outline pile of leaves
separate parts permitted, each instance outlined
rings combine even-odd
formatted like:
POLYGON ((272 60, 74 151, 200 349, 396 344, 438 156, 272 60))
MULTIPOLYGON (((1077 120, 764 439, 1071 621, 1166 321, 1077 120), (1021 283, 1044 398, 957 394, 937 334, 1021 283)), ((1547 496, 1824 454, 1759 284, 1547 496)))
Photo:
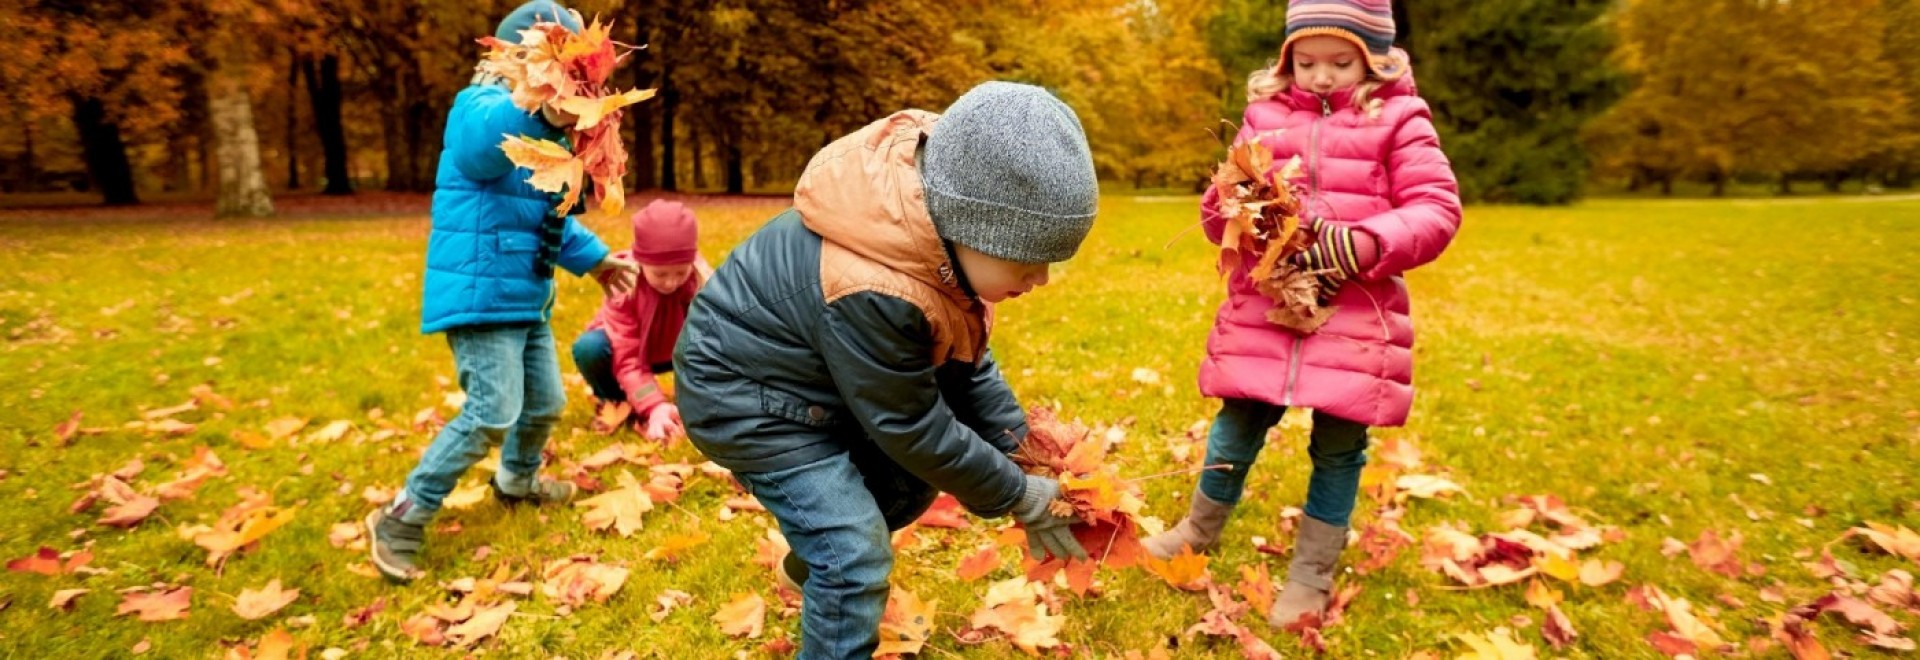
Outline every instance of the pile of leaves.
POLYGON ((1107 443, 1083 424, 1061 421, 1053 410, 1041 406, 1028 412, 1029 435, 1012 458, 1027 474, 1058 480, 1062 499, 1054 501, 1055 514, 1075 516, 1080 522, 1071 527, 1071 531, 1090 556, 1086 561, 1059 557, 1029 557, 1028 579, 1039 581, 1048 580, 1064 569, 1069 587, 1078 595, 1085 595, 1091 588, 1096 567, 1122 568, 1139 565, 1147 555, 1139 539, 1138 516, 1144 504, 1139 486, 1119 476, 1117 466, 1107 464, 1107 443))
POLYGON ((610 40, 611 22, 602 24, 598 18, 577 34, 555 22, 539 22, 521 32, 518 44, 489 36, 478 40, 489 49, 478 69, 504 80, 512 91, 513 104, 531 113, 551 108, 575 117, 573 125, 565 127, 570 149, 553 141, 506 135, 501 148, 516 165, 534 171, 528 181, 538 190, 565 195, 556 211, 565 214, 577 204, 586 178, 593 180, 592 198, 601 214, 619 214, 625 206, 621 182, 628 158, 618 132, 625 107, 652 97, 655 90, 618 90, 608 84, 613 70, 636 48, 610 40))
POLYGON ((1297 156, 1275 170, 1272 152, 1261 140, 1279 134, 1275 132, 1253 136, 1234 145, 1212 176, 1219 211, 1225 220, 1220 267, 1225 274, 1238 270, 1247 255, 1256 259, 1248 273, 1257 290, 1275 302, 1265 315, 1270 322, 1306 335, 1315 332, 1332 317, 1337 308, 1322 306, 1327 294, 1318 277, 1325 271, 1307 271, 1289 260, 1312 246, 1317 237, 1301 220, 1302 202, 1293 180, 1300 176, 1301 165, 1297 156))

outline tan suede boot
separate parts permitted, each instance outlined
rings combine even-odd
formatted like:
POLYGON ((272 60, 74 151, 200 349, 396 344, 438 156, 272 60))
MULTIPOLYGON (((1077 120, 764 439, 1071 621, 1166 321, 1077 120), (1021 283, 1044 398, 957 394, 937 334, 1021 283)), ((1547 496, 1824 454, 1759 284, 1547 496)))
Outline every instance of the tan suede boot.
POLYGON ((1319 615, 1327 605, 1338 560, 1347 542, 1349 528, 1342 526, 1337 527, 1310 517, 1302 517, 1297 534, 1293 557, 1284 587, 1268 616, 1268 624, 1277 629, 1283 628, 1309 613, 1319 615))
POLYGON ((1183 546, 1190 547, 1195 554, 1206 553, 1215 547, 1234 506, 1217 502, 1207 497, 1196 488, 1192 496, 1189 513, 1172 528, 1141 541, 1150 555, 1163 560, 1178 554, 1183 546))

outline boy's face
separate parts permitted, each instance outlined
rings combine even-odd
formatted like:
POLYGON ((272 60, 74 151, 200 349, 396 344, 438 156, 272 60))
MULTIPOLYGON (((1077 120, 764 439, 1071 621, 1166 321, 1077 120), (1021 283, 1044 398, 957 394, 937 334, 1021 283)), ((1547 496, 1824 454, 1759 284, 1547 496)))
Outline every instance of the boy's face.
POLYGON ((1005 260, 976 251, 956 242, 953 247, 961 269, 977 296, 986 302, 997 303, 1019 296, 1049 282, 1050 264, 1027 264, 1005 260))
POLYGON ((648 284, 657 291, 663 294, 669 294, 679 289, 686 282, 693 272, 693 264, 659 265, 641 264, 641 270, 648 284))
POLYGON ((1366 77, 1366 59, 1360 49, 1351 42, 1335 36, 1316 35, 1300 39, 1291 47, 1294 83, 1313 93, 1323 95, 1354 86, 1366 77))

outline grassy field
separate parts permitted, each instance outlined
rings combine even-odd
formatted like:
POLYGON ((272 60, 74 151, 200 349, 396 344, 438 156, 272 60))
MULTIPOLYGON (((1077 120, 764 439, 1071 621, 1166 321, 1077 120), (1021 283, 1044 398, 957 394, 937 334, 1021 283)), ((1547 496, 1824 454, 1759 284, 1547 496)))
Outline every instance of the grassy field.
MULTIPOLYGON (((433 578, 400 588, 349 570, 364 554, 328 544, 329 528, 365 514, 364 490, 396 488, 430 437, 410 427, 418 410, 445 405, 453 369, 443 338, 417 334, 424 217, 241 222, 0 220, 0 503, 0 559, 91 546, 95 574, 0 573, 0 657, 111 657, 143 645, 156 657, 206 657, 284 626, 313 651, 346 649, 353 658, 435 653, 402 634, 400 623, 446 595, 437 582, 584 553, 633 568, 614 600, 562 616, 538 593, 481 650, 503 656, 595 658, 619 649, 667 659, 762 651, 765 640, 794 632, 798 620, 773 613, 761 640, 731 640, 708 617, 738 593, 775 597, 769 572, 752 563, 765 514, 719 520, 727 483, 697 475, 680 501, 653 511, 632 539, 586 529, 577 510, 506 511, 490 501, 442 517, 460 530, 433 535, 426 556, 433 578), (79 483, 143 458, 136 488, 169 480, 200 445, 213 449, 231 471, 128 531, 93 525, 99 512, 69 513, 79 483), (296 518, 217 570, 176 528, 213 522, 244 486, 265 490, 296 518), (158 582, 193 586, 190 618, 152 624, 115 616, 119 589, 158 582), (176 414, 196 430, 172 437, 126 426, 147 410, 180 404, 203 383, 238 405, 176 414), (246 621, 229 610, 233 595, 276 578, 303 596, 265 620, 246 621), (648 549, 698 529, 712 540, 678 563, 643 559, 648 549), (695 601, 655 624, 647 614, 663 589, 691 592, 695 601), (271 420, 308 419, 300 434, 253 449, 271 420), (95 432, 58 447, 53 429, 77 411, 95 432), (47 607, 56 589, 90 588, 67 613, 47 607), (342 618, 379 600, 386 606, 359 627, 342 618), (337 440, 318 432, 337 419, 353 428, 337 440)), ((1739 647, 1769 637, 1760 620, 1832 590, 1804 565, 1826 543, 1863 521, 1920 526, 1920 395, 1920 222, 1920 200, 1846 201, 1600 201, 1562 209, 1474 207, 1449 254, 1408 278, 1415 295, 1419 394, 1410 425, 1374 434, 1418 445, 1434 472, 1464 485, 1465 495, 1413 502, 1401 526, 1416 536, 1449 520, 1491 532, 1515 495, 1556 494, 1594 522, 1620 527, 1625 538, 1582 554, 1625 563, 1625 579, 1597 588, 1560 584, 1578 639, 1560 657, 1655 657, 1646 635, 1667 628, 1664 618, 1628 603, 1627 589, 1648 583, 1689 601, 1739 647), (1706 530, 1745 538, 1737 556, 1765 572, 1731 579, 1660 551, 1666 538, 1692 542, 1706 530), (1762 589, 1784 591, 1785 604, 1762 599, 1762 589)), ((1192 384, 1220 290, 1190 197, 1111 197, 1080 257, 1057 270, 1054 285, 1002 307, 994 344, 1016 390, 1028 404, 1052 403, 1091 423, 1128 423, 1117 459, 1129 475, 1177 469, 1171 450, 1215 408, 1192 384)), ((1464 652, 1457 634, 1512 627, 1517 638, 1550 654, 1520 585, 1462 592, 1420 562, 1418 544, 1381 571, 1342 578, 1364 589, 1326 639, 1336 658, 1464 652)), ((1081 657, 1163 648, 1209 609, 1205 595, 1176 591, 1148 572, 1105 573, 1101 598, 1065 600, 1063 640, 1081 657)), ((954 567, 1000 523, 975 520, 973 531, 924 530, 898 561, 896 584, 940 605, 930 657, 1001 657, 1018 652, 1002 641, 969 647, 955 639, 990 583, 959 581, 954 567)), ((1220 582, 1236 582, 1239 566, 1265 561, 1279 579, 1285 559, 1255 552, 1252 536, 1282 542, 1277 511, 1304 498, 1305 427, 1289 423, 1251 475, 1249 497, 1210 568, 1220 582)), ((778 209, 773 201, 698 202, 707 256, 715 258, 778 209)), ((618 440, 589 433, 590 400, 576 379, 554 449, 576 459, 618 440)), ((571 341, 599 303, 593 286, 568 278, 553 323, 563 342, 571 341)), ((1147 480, 1148 512, 1172 522, 1184 510, 1190 475, 1147 480)), ((1912 561, 1862 551, 1854 539, 1831 548, 1867 584, 1912 561)), ((1813 628, 1829 649, 1861 652, 1851 625, 1825 616, 1813 628)), ((1178 657, 1237 657, 1232 641, 1178 638, 1178 657)), ((1298 648, 1289 637, 1255 622, 1253 630, 1292 656, 1298 648)), ((668 461, 702 461, 684 442, 665 451, 668 461)), ((992 579, 1015 575, 1012 549, 992 579)), ((601 226, 610 243, 626 245, 624 231, 601 226)), ((1907 625, 1920 617, 1886 608, 1907 625)))

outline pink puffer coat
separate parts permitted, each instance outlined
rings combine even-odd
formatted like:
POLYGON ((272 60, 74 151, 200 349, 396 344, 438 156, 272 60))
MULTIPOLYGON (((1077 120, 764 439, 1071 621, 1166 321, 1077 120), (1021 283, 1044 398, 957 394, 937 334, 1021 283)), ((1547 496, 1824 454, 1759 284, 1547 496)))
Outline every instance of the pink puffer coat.
MULTIPOLYGON (((1374 118, 1352 104, 1350 90, 1323 97, 1296 88, 1248 105, 1238 140, 1283 129, 1285 133, 1263 137, 1277 167, 1297 155, 1302 159, 1303 216, 1344 224, 1373 235, 1380 249, 1379 259, 1356 279, 1345 283, 1332 299, 1338 313, 1313 335, 1303 336, 1266 321, 1270 299, 1256 291, 1246 271, 1250 258, 1228 277, 1229 296, 1219 310, 1199 375, 1201 392, 1208 397, 1252 399, 1283 406, 1307 407, 1371 426, 1399 426, 1406 422, 1413 398, 1411 349, 1414 339, 1409 297, 1402 273, 1438 258, 1454 236, 1462 219, 1455 175, 1441 149, 1427 103, 1418 97, 1411 72, 1372 94, 1383 103, 1374 118)), ((1202 200, 1202 217, 1208 238, 1218 244, 1225 224, 1211 190, 1202 200)))

